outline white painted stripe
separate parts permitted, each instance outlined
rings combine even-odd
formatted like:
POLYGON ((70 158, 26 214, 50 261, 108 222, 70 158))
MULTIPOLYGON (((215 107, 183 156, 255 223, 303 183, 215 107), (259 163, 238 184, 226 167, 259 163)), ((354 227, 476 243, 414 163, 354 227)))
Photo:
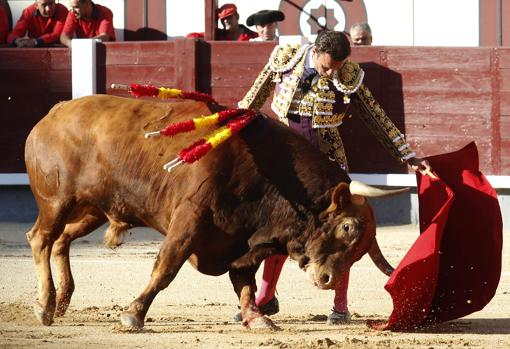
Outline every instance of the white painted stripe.
POLYGON ((495 188, 510 188, 510 176, 486 176, 491 185, 495 188))
MULTIPOLYGON (((414 174, 374 174, 352 173, 350 175, 353 180, 358 180, 370 185, 390 186, 401 187, 416 187, 416 178, 414 174)), ((28 178, 26 173, 0 173, 0 185, 29 185, 28 178)), ((510 176, 486 176, 488 180, 494 188, 501 189, 510 189, 510 176)))
MULTIPOLYGON (((392 186, 401 187, 405 187, 409 186, 416 187, 416 178, 414 174, 371 174, 355 173, 351 173, 350 175, 352 179, 361 181, 367 184, 371 185, 392 186)), ((486 176, 489 182, 494 188, 499 189, 506 189, 510 188, 510 176, 486 176)))
POLYGON ((395 186, 410 187, 416 187, 416 178, 414 174, 371 174, 355 173, 351 173, 350 176, 353 180, 357 180, 369 185, 395 186))
POLYGON ((28 175, 25 173, 0 173, 0 185, 28 185, 29 183, 28 179, 28 175))

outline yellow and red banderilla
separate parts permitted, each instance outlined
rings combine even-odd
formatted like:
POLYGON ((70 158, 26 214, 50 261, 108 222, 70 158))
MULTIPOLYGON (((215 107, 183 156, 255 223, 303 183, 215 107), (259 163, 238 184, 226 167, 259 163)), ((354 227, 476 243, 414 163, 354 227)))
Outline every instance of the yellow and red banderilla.
POLYGON ((169 125, 162 130, 145 133, 146 138, 162 135, 167 136, 172 136, 179 133, 192 131, 207 126, 221 124, 229 120, 225 125, 180 151, 178 157, 167 163, 162 167, 169 172, 176 167, 184 163, 190 164, 194 162, 241 130, 245 127, 259 115, 255 110, 239 109, 229 109, 207 116, 192 119, 169 125))
POLYGON ((183 99, 187 99, 206 102, 209 103, 217 104, 213 97, 205 93, 184 91, 178 89, 162 87, 158 87, 151 85, 131 84, 129 85, 112 83, 111 86, 112 89, 122 90, 126 90, 133 96, 138 98, 148 96, 153 97, 157 97, 161 99, 170 99, 174 98, 183 99))
POLYGON ((145 138, 147 138, 161 135, 166 136, 171 136, 175 135, 179 133, 188 132, 204 127, 213 125, 222 124, 229 119, 234 117, 239 116, 247 112, 247 109, 241 109, 237 108, 235 109, 229 109, 215 113, 211 115, 199 117, 169 125, 166 127, 158 131, 149 132, 145 133, 145 138))

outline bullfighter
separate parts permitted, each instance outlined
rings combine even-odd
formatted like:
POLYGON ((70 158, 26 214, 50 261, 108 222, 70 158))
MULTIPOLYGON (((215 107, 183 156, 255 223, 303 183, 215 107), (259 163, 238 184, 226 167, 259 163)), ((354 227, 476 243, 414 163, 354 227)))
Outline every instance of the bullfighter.
MULTIPOLYGON (((348 59, 351 53, 350 42, 343 32, 324 30, 319 33, 314 45, 280 45, 275 47, 267 63, 244 98, 239 103, 239 107, 260 109, 273 90, 274 95, 271 107, 281 122, 295 130, 347 171, 348 165, 339 130, 343 120, 351 108, 356 108, 363 121, 394 158, 402 163, 406 163, 415 171, 432 171, 428 161, 417 157, 403 135, 386 114, 367 87, 363 84, 364 72, 360 65, 348 59)), ((256 303, 267 316, 279 312, 279 304, 275 296, 276 284, 287 256, 277 255, 265 259, 263 278, 256 303)), ((347 298, 349 271, 335 287, 335 295, 333 309, 327 320, 329 325, 350 321, 347 298)), ((234 318, 239 321, 239 313, 234 318)))

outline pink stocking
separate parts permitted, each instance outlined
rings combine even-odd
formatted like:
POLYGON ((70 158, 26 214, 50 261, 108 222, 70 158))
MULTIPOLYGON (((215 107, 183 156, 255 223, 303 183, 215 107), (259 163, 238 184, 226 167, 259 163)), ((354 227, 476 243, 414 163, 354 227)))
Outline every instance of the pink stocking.
POLYGON ((270 301, 275 295, 276 287, 281 271, 283 267, 284 263, 288 256, 284 255, 274 255, 269 257, 264 260, 264 268, 262 280, 259 292, 256 301, 257 306, 263 305, 270 301))
POLYGON ((337 312, 348 312, 348 301, 347 296, 349 280, 349 271, 345 272, 335 287, 334 308, 337 312))

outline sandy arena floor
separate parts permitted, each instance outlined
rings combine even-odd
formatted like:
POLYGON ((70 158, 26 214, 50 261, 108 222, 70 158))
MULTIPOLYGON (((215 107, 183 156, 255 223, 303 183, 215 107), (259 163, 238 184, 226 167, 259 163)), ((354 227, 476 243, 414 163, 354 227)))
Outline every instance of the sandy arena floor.
MULTIPOLYGON (((281 329, 277 331, 249 331, 231 320, 237 309, 237 300, 227 275, 216 277, 202 275, 186 264, 169 287, 158 295, 147 316, 145 328, 139 332, 125 332, 120 325, 119 314, 142 290, 148 281, 161 238, 149 229, 134 230, 120 249, 113 252, 100 245, 101 231, 76 241, 71 252, 76 288, 68 313, 49 327, 38 325, 32 312, 32 304, 37 292, 37 283, 30 249, 24 239, 24 233, 30 225, 16 224, 0 224, 0 348, 210 348, 411 348, 415 349, 464 348, 510 348, 510 256, 508 238, 510 231, 506 231, 501 281, 496 295, 485 309, 468 317, 411 333, 398 333, 374 331, 366 326, 366 319, 386 319, 392 311, 391 297, 383 288, 387 278, 376 269, 367 256, 352 267, 349 295, 353 321, 347 325, 327 326, 324 321, 332 306, 333 292, 314 289, 295 262, 287 261, 278 288, 281 311, 272 318, 281 329)), ((388 259, 396 266, 418 234, 417 226, 393 226, 380 228, 378 232, 379 242, 388 259)))

